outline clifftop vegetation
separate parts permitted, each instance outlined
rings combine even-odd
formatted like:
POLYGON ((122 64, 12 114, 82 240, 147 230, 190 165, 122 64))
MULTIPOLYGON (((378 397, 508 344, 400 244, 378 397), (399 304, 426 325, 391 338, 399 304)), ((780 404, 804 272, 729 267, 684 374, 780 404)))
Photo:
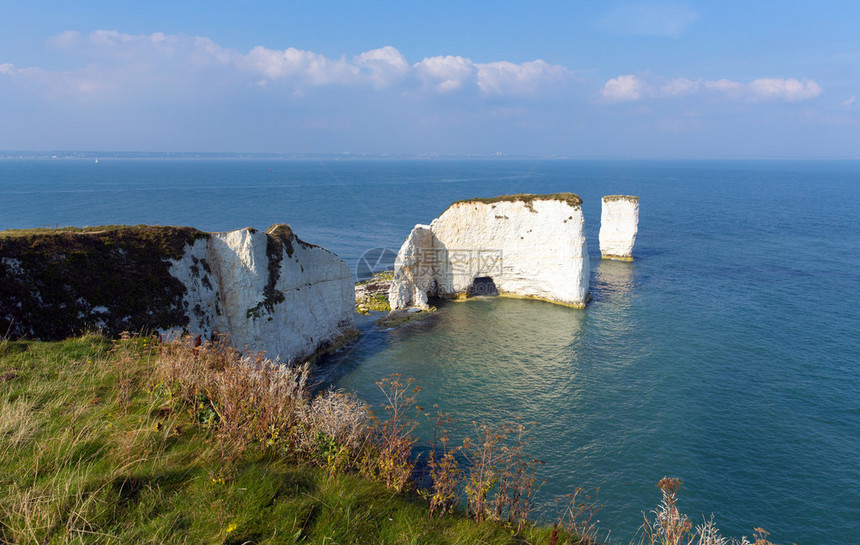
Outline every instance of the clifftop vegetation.
POLYGON ((475 198, 459 200, 452 203, 448 208, 465 203, 478 203, 491 204, 503 202, 521 202, 525 203, 527 208, 533 211, 533 203, 536 201, 560 201, 565 202, 571 206, 576 208, 582 205, 582 199, 574 193, 564 192, 565 193, 545 194, 522 194, 504 195, 487 198, 475 198))
POLYGON ((639 202, 639 196, 624 195, 609 195, 602 198, 604 202, 622 201, 639 202))

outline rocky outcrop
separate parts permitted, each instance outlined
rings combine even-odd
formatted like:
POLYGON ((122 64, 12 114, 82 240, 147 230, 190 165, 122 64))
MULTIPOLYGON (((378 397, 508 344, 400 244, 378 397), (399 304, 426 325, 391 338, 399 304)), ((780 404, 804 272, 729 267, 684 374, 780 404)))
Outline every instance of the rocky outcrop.
POLYGON ((589 264, 580 198, 572 193, 549 195, 515 195, 455 202, 438 218, 429 225, 417 225, 402 246, 395 264, 394 280, 389 291, 389 302, 393 310, 412 307, 427 308, 428 296, 451 297, 466 297, 496 290, 501 295, 527 297, 583 308, 588 300, 589 264))
POLYGON ((375 274, 368 280, 360 282, 355 285, 355 310, 363 314, 367 314, 371 311, 391 311, 388 301, 388 294, 393 278, 393 271, 384 271, 375 274))
POLYGON ((275 225, 265 233, 249 228, 223 233, 205 233, 189 228, 137 226, 19 233, 7 232, 0 237, 0 328, 11 338, 59 339, 89 329, 99 329, 112 336, 122 331, 157 331, 168 336, 187 332, 207 339, 226 334, 235 347, 267 352, 267 357, 290 361, 306 360, 353 335, 354 283, 347 265, 331 252, 299 240, 286 225, 275 225))
POLYGON ((602 205, 601 224, 599 234, 599 241, 602 258, 629 261, 633 261, 632 252, 638 230, 639 200, 638 196, 618 195, 611 195, 602 197, 602 205))

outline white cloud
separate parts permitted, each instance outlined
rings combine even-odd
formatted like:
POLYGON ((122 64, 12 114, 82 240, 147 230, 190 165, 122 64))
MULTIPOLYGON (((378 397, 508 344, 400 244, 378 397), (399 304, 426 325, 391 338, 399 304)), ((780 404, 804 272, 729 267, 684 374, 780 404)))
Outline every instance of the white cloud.
POLYGON ((666 81, 659 78, 644 78, 633 75, 622 75, 606 81, 600 95, 609 102, 633 101, 645 98, 656 98, 679 97, 705 93, 725 99, 751 101, 749 102, 772 101, 798 102, 818 97, 822 92, 821 87, 813 80, 806 79, 800 80, 792 78, 783 79, 777 78, 762 78, 756 79, 747 84, 726 79, 708 81, 679 78, 666 81))
POLYGON ((606 82, 600 93, 607 100, 613 102, 635 101, 642 97, 646 89, 644 82, 635 75, 620 75, 616 78, 612 78, 606 82))
POLYGON ((813 98, 821 94, 822 90, 818 84, 812 80, 805 79, 801 81, 793 78, 784 79, 774 78, 761 78, 751 82, 748 87, 750 92, 755 99, 760 100, 782 100, 790 102, 795 102, 813 98))
POLYGON ((534 94, 543 89, 563 83, 567 79, 572 76, 571 72, 559 65, 551 65, 539 59, 534 61, 517 64, 505 61, 483 64, 477 64, 477 85, 481 91, 487 94, 534 94))
POLYGON ((701 84, 701 81, 695 81, 685 78, 680 78, 671 80, 661 87, 660 92, 665 95, 672 96, 681 96, 697 92, 701 84))
POLYGON ((208 38, 202 37, 194 37, 193 42, 194 46, 189 58, 194 64, 201 65, 206 65, 214 63, 224 65, 229 63, 235 58, 235 52, 224 48, 208 38))
POLYGON ((36 89, 40 91, 42 95, 53 99, 72 94, 83 98, 87 98, 101 91, 110 91, 118 88, 118 76, 110 77, 105 77, 95 72, 94 67, 87 67, 75 72, 53 72, 33 67, 19 68, 11 63, 0 64, 0 74, 7 75, 28 91, 36 89))
MULTIPOLYGON (((842 106, 847 109, 853 107, 851 106, 855 103, 856 97, 857 96, 852 95, 851 97, 846 100, 842 102, 842 106)), ((2 66, 0 66, 0 71, 2 71, 2 66)))
POLYGON ((356 56, 353 62, 362 69, 375 87, 380 88, 389 86, 401 78, 409 71, 410 67, 405 57, 395 48, 390 45, 385 47, 368 51, 356 56))
POLYGON ((114 47, 120 43, 126 43, 134 41, 134 36, 127 34, 121 34, 117 31, 100 30, 96 30, 89 35, 89 40, 96 45, 110 47, 114 47))
POLYGON ((53 37, 48 40, 49 44, 59 47, 69 47, 81 41, 82 37, 81 33, 77 31, 73 31, 66 31, 57 36, 53 37))
POLYGON ((656 4, 632 4, 615 9, 599 20, 597 26, 606 30, 621 34, 643 36, 654 36, 677 37, 690 25, 699 19, 699 14, 686 6, 668 3, 658 3, 656 4))
POLYGON ((132 58, 153 54, 170 57, 178 53, 183 53, 193 49, 195 39, 181 34, 169 35, 159 32, 147 35, 143 34, 136 35, 119 32, 115 30, 97 30, 85 35, 77 31, 67 31, 49 39, 47 43, 55 48, 86 56, 132 58))
POLYGON ((732 98, 736 98, 740 97, 744 90, 744 85, 738 82, 724 79, 713 81, 706 81, 704 84, 705 89, 722 93, 727 96, 732 98))
POLYGON ((285 50, 274 50, 259 46, 255 46, 248 54, 237 58, 237 65, 243 69, 266 77, 270 79, 295 78, 306 84, 317 85, 324 85, 334 83, 349 83, 357 80, 360 72, 357 66, 349 63, 343 59, 337 60, 332 60, 320 54, 291 47, 285 50))
POLYGON ((414 65, 416 73, 426 86, 430 86, 440 93, 444 93, 460 89, 465 81, 471 78, 475 68, 471 60, 458 56, 436 56, 423 59, 414 65))

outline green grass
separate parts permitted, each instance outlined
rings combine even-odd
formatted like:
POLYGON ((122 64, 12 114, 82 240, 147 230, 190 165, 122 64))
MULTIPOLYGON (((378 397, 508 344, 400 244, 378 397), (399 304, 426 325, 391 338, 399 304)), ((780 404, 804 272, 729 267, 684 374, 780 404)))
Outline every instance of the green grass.
POLYGON ((429 518, 427 503, 415 493, 397 494, 375 481, 355 474, 332 475, 323 469, 250 448, 237 460, 223 461, 213 429, 195 421, 195 415, 176 404, 153 370, 160 349, 148 338, 113 341, 93 334, 58 342, 0 341, 0 543, 332 543, 476 544, 550 543, 551 528, 528 526, 520 533, 498 521, 478 524, 460 514, 429 518))
POLYGON ((607 195, 601 199, 605 202, 620 201, 639 202, 639 196, 621 195, 607 195))

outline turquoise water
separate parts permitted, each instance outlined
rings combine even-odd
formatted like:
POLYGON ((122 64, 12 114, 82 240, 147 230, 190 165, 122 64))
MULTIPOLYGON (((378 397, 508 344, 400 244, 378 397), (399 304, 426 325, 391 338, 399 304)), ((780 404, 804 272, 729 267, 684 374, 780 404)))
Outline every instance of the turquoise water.
POLYGON ((806 544, 853 543, 860 529, 860 218, 860 164, 849 162, 616 162, 366 161, 336 162, 103 160, 97 165, 87 161, 0 161, 0 228, 115 223, 184 224, 212 231, 289 222, 301 238, 334 250, 353 266, 364 251, 377 247, 397 249, 414 224, 430 222, 454 199, 505 193, 574 191, 582 196, 593 269, 593 302, 583 312, 538 302, 492 298, 444 305, 428 322, 394 331, 369 333, 324 369, 327 379, 377 401, 376 380, 396 370, 422 385, 421 403, 454 412, 467 426, 474 419, 491 422, 517 417, 535 421, 533 455, 546 461, 539 501, 548 512, 556 499, 579 486, 600 487, 601 525, 623 544, 660 497, 654 483, 666 474, 684 480, 680 507, 694 518, 713 512, 719 526, 730 535, 750 534, 753 526, 764 526, 778 542, 806 544), (620 193, 641 195, 640 231, 633 263, 600 262, 597 244, 601 195, 620 193))

